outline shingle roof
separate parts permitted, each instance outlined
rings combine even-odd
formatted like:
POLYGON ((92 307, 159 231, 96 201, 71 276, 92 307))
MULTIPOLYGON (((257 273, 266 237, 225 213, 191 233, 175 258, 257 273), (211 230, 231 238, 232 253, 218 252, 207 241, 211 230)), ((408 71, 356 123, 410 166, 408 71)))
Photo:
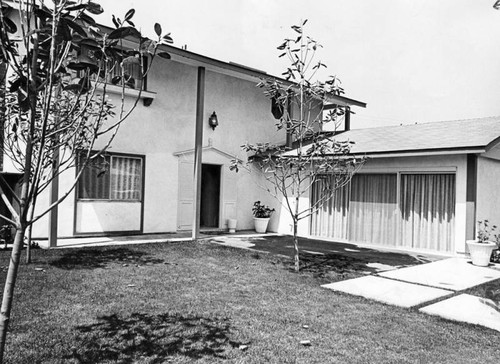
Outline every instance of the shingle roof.
POLYGON ((500 116, 485 118, 438 122, 432 122, 417 124, 359 129, 351 130, 337 135, 333 138, 340 141, 350 140, 355 142, 351 149, 351 154, 368 154, 434 151, 486 148, 489 144, 497 141, 500 137, 500 116))

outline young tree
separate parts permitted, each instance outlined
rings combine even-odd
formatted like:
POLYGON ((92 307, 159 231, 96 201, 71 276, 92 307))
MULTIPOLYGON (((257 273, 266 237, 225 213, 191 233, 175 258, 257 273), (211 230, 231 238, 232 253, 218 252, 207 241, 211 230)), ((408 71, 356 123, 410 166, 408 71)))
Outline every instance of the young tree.
POLYGON ((142 36, 132 21, 135 10, 129 10, 121 20, 113 16, 114 30, 102 30, 91 16, 104 12, 99 4, 86 0, 71 1, 67 0, 39 1, 31 0, 11 2, 0 0, 0 70, 8 66, 9 84, 6 88, 4 78, 0 92, 6 101, 2 105, 3 151, 20 173, 19 191, 15 194, 0 173, 0 196, 9 209, 11 216, 0 216, 15 226, 16 232, 4 289, 0 313, 0 362, 2 362, 15 285, 25 233, 28 228, 64 200, 75 187, 86 166, 102 166, 103 156, 115 137, 122 123, 138 104, 142 91, 140 86, 136 100, 125 102, 125 88, 135 86, 137 82, 128 71, 133 64, 139 71, 139 78, 146 77, 155 55, 170 59, 169 53, 157 51, 160 44, 173 43, 170 34, 163 35, 160 24, 155 24, 154 29, 158 39, 151 40, 142 36), (51 202, 47 209, 36 209, 37 197, 49 187, 62 174, 70 170, 75 172, 71 187, 51 202), (108 82, 121 87, 120 105, 113 106, 107 94, 108 82))
MULTIPOLYGON (((293 222, 294 264, 296 272, 300 270, 298 232, 298 226, 300 221, 309 217, 331 199, 336 191, 348 183, 357 169, 361 167, 363 160, 349 155, 352 142, 335 140, 334 135, 340 119, 348 111, 345 106, 334 104, 333 98, 344 93, 337 78, 331 75, 325 82, 312 81, 319 70, 327 67, 320 61, 315 61, 316 51, 323 46, 303 33, 307 20, 300 25, 291 26, 297 36, 286 40, 277 48, 281 51, 280 57, 287 57, 291 64, 283 74, 288 82, 269 78, 261 81, 258 86, 264 89, 264 94, 272 100, 274 117, 278 119, 276 126, 278 130, 284 129, 291 140, 287 145, 272 145, 268 143, 247 143, 241 148, 252 155, 250 159, 263 174, 268 184, 264 186, 288 211, 293 222), (313 187, 316 191, 316 199, 306 206, 302 206, 298 203, 313 187), (334 125, 333 131, 329 134, 321 132, 326 124, 334 125), (332 105, 324 113, 326 104, 332 105)), ((238 161, 233 161, 233 169, 238 169, 238 161)))

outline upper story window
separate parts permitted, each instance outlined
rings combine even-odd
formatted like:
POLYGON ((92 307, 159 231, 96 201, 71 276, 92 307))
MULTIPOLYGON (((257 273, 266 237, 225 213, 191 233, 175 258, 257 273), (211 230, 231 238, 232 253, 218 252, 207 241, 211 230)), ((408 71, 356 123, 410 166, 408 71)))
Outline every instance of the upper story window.
POLYGON ((127 156, 108 154, 107 155, 97 158, 86 166, 78 183, 77 196, 78 200, 99 200, 122 201, 142 201, 143 158, 138 156, 127 156))
POLYGON ((91 78, 99 81, 118 86, 122 86, 137 90, 145 90, 146 81, 142 74, 147 67, 146 59, 139 56, 124 56, 123 61, 113 60, 104 61, 96 54, 102 52, 93 44, 82 43, 77 53, 75 53, 71 62, 70 68, 75 71, 78 77, 82 77, 82 70, 90 68, 93 72, 91 78))
MULTIPOLYGON (((143 88, 143 79, 142 74, 141 59, 136 59, 135 61, 123 62, 123 70, 121 64, 117 62, 108 62, 106 69, 108 70, 101 79, 105 82, 121 86, 124 84, 125 86, 130 88, 139 90, 143 88)), ((105 69, 104 66, 100 68, 105 69)))

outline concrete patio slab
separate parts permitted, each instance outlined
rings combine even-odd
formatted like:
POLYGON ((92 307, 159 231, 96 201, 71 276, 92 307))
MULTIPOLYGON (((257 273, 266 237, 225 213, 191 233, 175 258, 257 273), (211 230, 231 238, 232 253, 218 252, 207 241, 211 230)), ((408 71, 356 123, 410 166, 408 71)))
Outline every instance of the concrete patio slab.
POLYGON ((400 269, 377 274, 380 276, 407 282, 421 284, 428 286, 447 289, 457 291, 463 290, 500 278, 500 271, 486 267, 478 267, 471 264, 468 260, 461 258, 452 258, 434 262, 400 269))
POLYGON ((249 240, 235 238, 219 237, 221 238, 216 238, 211 240, 211 241, 220 245, 228 246, 238 248, 247 249, 251 248, 255 246, 256 245, 247 241, 249 240))
POLYGON ((484 299, 474 296, 466 294, 462 294, 455 297, 450 298, 428 306, 421 308, 420 311, 429 314, 439 316, 446 319, 480 325, 490 328, 494 330, 500 331, 500 313, 488 304, 484 303, 484 299))
POLYGON ((322 287, 354 295, 360 296, 387 304, 408 308, 417 306, 430 301, 452 295, 452 291, 418 285, 375 276, 367 276, 324 285, 322 287))

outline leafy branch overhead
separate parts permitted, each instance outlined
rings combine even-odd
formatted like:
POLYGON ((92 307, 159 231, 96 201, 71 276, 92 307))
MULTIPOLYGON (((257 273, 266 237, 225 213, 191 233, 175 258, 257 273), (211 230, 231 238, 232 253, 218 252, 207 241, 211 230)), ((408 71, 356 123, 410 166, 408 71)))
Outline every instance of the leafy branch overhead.
POLYGON ((21 177, 14 192, 0 173, 0 196, 7 206, 9 213, 0 212, 0 218, 16 227, 16 234, 6 281, 0 315, 0 364, 3 355, 21 249, 27 229, 66 199, 74 189, 85 168, 101 165, 106 152, 115 138, 121 125, 135 109, 144 91, 144 79, 150 71, 156 56, 169 60, 170 54, 161 48, 173 42, 170 33, 165 34, 159 24, 154 25, 155 38, 151 39, 143 36, 132 21, 136 10, 129 9, 122 18, 112 16, 114 30, 98 25, 93 17, 103 13, 103 8, 95 2, 86 0, 61 0, 50 2, 39 0, 5 2, 0 0, 0 76, 9 78, 6 86, 5 79, 0 80, 0 115, 3 128, 2 151, 21 177), (63 174, 70 178, 49 205, 37 208, 37 197, 49 188, 63 174), (113 102, 108 95, 111 85, 115 85, 113 102), (136 88, 136 93, 126 93, 125 88, 136 88))

